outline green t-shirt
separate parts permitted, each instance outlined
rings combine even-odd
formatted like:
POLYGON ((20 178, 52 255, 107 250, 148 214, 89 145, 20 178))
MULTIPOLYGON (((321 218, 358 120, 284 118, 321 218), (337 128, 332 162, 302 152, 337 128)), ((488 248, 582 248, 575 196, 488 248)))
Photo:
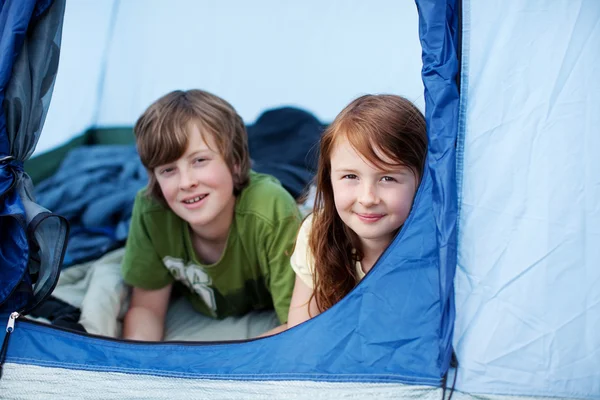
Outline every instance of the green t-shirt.
POLYGON ((161 288, 175 281, 185 288, 184 293, 198 312, 220 319, 229 316, 243 315, 252 310, 275 309, 281 323, 286 323, 295 277, 289 261, 301 220, 300 214, 294 199, 273 176, 250 172, 250 183, 236 199, 235 210, 226 245, 220 260, 213 265, 202 265, 195 253, 188 224, 166 206, 148 197, 143 188, 136 196, 122 269, 122 274, 125 282, 135 287, 152 290, 161 288))

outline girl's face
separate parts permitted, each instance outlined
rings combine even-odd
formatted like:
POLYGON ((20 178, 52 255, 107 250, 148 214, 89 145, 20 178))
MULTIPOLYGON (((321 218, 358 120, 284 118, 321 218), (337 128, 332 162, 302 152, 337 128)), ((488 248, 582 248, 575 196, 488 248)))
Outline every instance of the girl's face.
MULTIPOLYGON (((356 152, 345 137, 339 137, 334 145, 331 155, 331 179, 333 190, 336 210, 344 223, 357 234, 366 253, 369 249, 383 249, 390 243, 397 230, 403 225, 409 214, 417 187, 417 179, 415 175, 409 168, 400 166, 387 170, 381 170, 370 163, 356 152)), ((394 162, 386 157, 379 153, 380 158, 386 162, 394 162)))

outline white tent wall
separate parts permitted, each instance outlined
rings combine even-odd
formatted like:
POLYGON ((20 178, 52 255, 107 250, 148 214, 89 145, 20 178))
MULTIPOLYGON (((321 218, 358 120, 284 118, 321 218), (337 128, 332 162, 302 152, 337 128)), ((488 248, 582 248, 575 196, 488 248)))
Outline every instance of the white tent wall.
POLYGON ((110 1, 77 0, 66 2, 59 67, 51 102, 45 122, 43 133, 40 137, 34 155, 38 155, 61 145, 73 137, 79 135, 92 126, 96 118, 104 64, 103 60, 109 37, 114 0, 110 1))
POLYGON ((456 320, 454 341, 460 364, 456 388, 467 392, 565 396, 600 398, 600 192, 600 134, 600 22, 600 2, 593 0, 536 1, 518 2, 464 0, 463 5, 464 34, 462 84, 463 115, 465 124, 460 197, 459 256, 456 277, 456 320))
POLYGON ((148 105, 162 95, 174 89, 202 88, 223 97, 234 106, 247 123, 251 123, 267 108, 285 105, 296 105, 314 113, 322 122, 329 122, 352 99, 362 94, 387 92, 404 95, 424 109, 421 52, 418 33, 418 15, 414 1, 378 0, 371 2, 310 0, 292 3, 273 0, 241 1, 176 0, 167 2, 159 0, 120 0, 106 1, 81 0, 66 2, 60 65, 53 96, 44 131, 35 152, 40 154, 62 144, 91 127, 131 126, 148 105))

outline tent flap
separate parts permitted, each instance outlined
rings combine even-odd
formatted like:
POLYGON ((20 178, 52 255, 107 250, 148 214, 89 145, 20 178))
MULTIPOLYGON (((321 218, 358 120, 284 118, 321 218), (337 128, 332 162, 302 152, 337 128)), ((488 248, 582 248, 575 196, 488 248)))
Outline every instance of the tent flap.
POLYGON ((68 228, 65 220, 61 217, 49 215, 47 210, 35 204, 31 181, 23 169, 23 162, 32 155, 41 132, 49 104, 58 67, 58 58, 65 0, 15 1, 10 0, 3 3, 0 13, 0 19, 6 26, 0 38, 0 53, 4 54, 0 68, 1 99, 3 107, 0 113, 0 161, 0 186, 3 190, 0 205, 0 225, 3 233, 0 254, 3 258, 0 262, 0 281, 9 283, 0 289, 1 310, 6 311, 22 310, 35 304, 55 284, 49 280, 56 279, 62 258, 68 228), (42 212, 44 217, 37 217, 42 212))
POLYGON ((433 181, 432 196, 432 210, 435 220, 439 262, 440 311, 443 318, 440 325, 441 338, 440 345, 440 363, 445 371, 448 368, 452 351, 452 335, 454 323, 454 296, 453 283, 456 264, 456 231, 457 205, 455 176, 456 154, 455 147, 459 106, 459 95, 456 80, 458 73, 458 9, 454 0, 445 1, 417 1, 420 18, 419 28, 423 53, 423 68, 422 75, 425 88, 426 116, 429 135, 429 151, 428 164, 433 181))
POLYGON ((463 0, 465 33, 463 52, 463 85, 464 139, 460 145, 463 157, 458 265, 456 279, 456 301, 460 311, 457 315, 454 341, 459 361, 457 389, 473 393, 505 394, 586 398, 600 398, 600 184, 599 134, 600 114, 600 1, 586 0, 517 3, 497 0, 484 2, 463 0))

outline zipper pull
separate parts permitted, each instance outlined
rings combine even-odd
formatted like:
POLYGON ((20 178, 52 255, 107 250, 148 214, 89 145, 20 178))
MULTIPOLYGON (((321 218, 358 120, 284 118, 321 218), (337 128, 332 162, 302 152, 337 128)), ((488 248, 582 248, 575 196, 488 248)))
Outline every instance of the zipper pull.
POLYGON ((10 336, 14 330, 15 326, 15 321, 20 315, 17 311, 10 314, 6 329, 6 333, 4 338, 0 352, 0 380, 3 372, 3 367, 6 356, 8 345, 8 341, 10 336))
POLYGON ((15 320, 21 315, 17 312, 12 312, 9 317, 9 318, 6 330, 7 333, 11 333, 14 329, 15 324, 15 320))

